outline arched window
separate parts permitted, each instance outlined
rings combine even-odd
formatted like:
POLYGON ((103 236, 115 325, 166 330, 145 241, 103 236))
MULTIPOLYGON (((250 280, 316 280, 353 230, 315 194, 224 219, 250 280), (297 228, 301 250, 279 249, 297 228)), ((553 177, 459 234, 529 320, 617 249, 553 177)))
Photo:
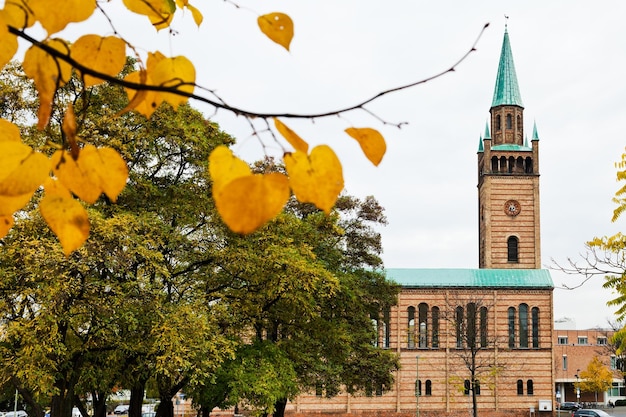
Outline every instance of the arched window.
POLYGON ((390 309, 388 308, 384 310, 383 317, 383 348, 387 349, 390 348, 391 333, 390 318, 390 309))
POLYGON ((534 395, 533 380, 528 379, 530 380, 527 380, 527 395, 534 395))
POLYGON ((517 129, 520 130, 522 129, 522 120, 521 115, 518 114, 516 118, 517 120, 517 129))
POLYGON ((509 307, 508 310, 508 344, 509 348, 514 348, 515 346, 515 318, 516 312, 514 307, 509 307))
POLYGON ((506 129, 512 129, 512 116, 510 113, 506 115, 506 129))
POLYGON ((413 349, 411 348, 415 348, 415 309, 412 305, 408 309, 408 348, 413 349))
POLYGON ((524 385, 523 380, 519 379, 518 381, 517 379, 517 395, 523 395, 524 385))
POLYGON ((459 306, 456 309, 455 325, 456 335, 456 348, 463 348, 463 332, 462 334, 463 327, 464 315, 464 311, 463 307, 459 306))
POLYGON ((432 340, 432 348, 439 348, 439 315, 440 311, 438 307, 434 306, 431 310, 431 320, 432 334, 431 332, 432 340))
POLYGON ((375 316, 371 316, 371 320, 372 326, 374 330, 374 337, 372 341, 372 345, 376 347, 378 347, 379 343, 379 327, 377 318, 375 316))
POLYGON ((507 159, 504 155, 500 157, 499 172, 508 172, 507 163, 507 159))
POLYGON ((515 172, 516 161, 514 157, 510 156, 508 162, 508 173, 512 173, 515 172))
POLYGON ((532 159, 531 157, 527 157, 525 160, 525 173, 532 173, 533 171, 533 166, 532 159))
POLYGON ((488 346, 488 322, 487 324, 488 316, 488 312, 487 307, 484 306, 480 308, 480 345, 484 348, 488 346))
POLYGON ((472 349, 476 347, 476 334, 477 322, 476 318, 477 318, 476 303, 467 303, 467 317, 466 330, 467 334, 466 336, 467 346, 472 349))
POLYGON ((501 117, 500 115, 496 115, 495 122, 495 130, 501 130, 501 117))
POLYGON ((474 391, 476 395, 480 395, 480 381, 476 379, 474 381, 474 391))
POLYGON ((539 307, 533 307, 531 311, 531 318, 532 346, 534 348, 539 348, 539 307))
POLYGON ((528 348, 528 338, 529 334, 528 329, 528 305, 524 303, 519 305, 519 348, 528 348))
POLYGON ((416 388, 417 390, 417 395, 421 396, 422 394, 422 382, 421 380, 417 380, 417 384, 416 388))
POLYGON ((518 253, 518 238, 514 236, 509 236, 507 240, 507 261, 510 262, 519 262, 518 253))
POLYGON ((470 389, 470 380, 466 379, 465 381, 464 379, 464 395, 469 395, 470 389))
POLYGON ((427 396, 431 396, 432 394, 432 384, 431 380, 426 380, 425 385, 425 395, 427 396))
POLYGON ((427 327, 428 304, 424 303, 420 303, 418 307, 418 312, 419 334, 419 348, 428 348, 427 327))
POLYGON ((491 160, 491 171, 495 173, 499 172, 499 167, 498 160, 497 156, 493 156, 491 160))

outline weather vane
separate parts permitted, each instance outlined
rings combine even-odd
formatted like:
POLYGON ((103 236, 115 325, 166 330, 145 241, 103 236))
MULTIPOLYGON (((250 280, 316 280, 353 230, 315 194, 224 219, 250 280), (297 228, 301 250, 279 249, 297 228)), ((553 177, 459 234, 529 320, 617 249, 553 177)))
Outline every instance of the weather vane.
POLYGON ((508 23, 509 15, 508 17, 505 13, 504 18, 505 16, 505 29, 508 25, 508 23))

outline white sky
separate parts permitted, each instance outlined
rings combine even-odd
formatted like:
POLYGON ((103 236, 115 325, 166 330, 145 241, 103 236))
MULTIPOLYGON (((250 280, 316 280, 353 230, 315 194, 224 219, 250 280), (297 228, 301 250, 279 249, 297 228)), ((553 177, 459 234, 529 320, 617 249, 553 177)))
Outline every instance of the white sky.
MULTIPOLYGON (((312 145, 325 143, 334 147, 343 163, 347 193, 358 196, 374 195, 385 208, 390 225, 382 229, 385 267, 448 268, 478 268, 477 171, 476 153, 489 113, 504 30, 505 14, 509 16, 508 27, 521 93, 525 108, 526 134, 531 137, 533 120, 537 122, 540 144, 542 259, 547 268, 553 258, 562 263, 584 251, 584 243, 595 236, 612 235, 623 228, 624 219, 612 225, 613 196, 617 188, 614 165, 625 148, 626 96, 626 2, 619 0, 592 2, 587 0, 469 1, 369 0, 235 0, 240 9, 224 1, 194 0, 194 4, 204 13, 205 23, 197 30, 189 16, 175 23, 176 37, 162 32, 154 39, 154 30, 139 16, 119 24, 118 31, 146 50, 158 49, 167 55, 187 55, 196 65, 199 84, 214 90, 229 104, 257 112, 316 113, 350 106, 389 88, 407 84, 447 69, 469 49, 485 23, 490 22, 474 53, 453 72, 433 82, 384 97, 367 108, 389 123, 409 122, 401 130, 384 124, 360 111, 339 118, 285 122, 312 145), (295 21, 295 36, 289 53, 263 36, 256 26, 256 15, 276 11, 288 13, 295 21), (388 151, 379 167, 373 167, 343 130, 351 126, 376 128, 387 138, 388 151)), ((573 317, 579 329, 606 324, 613 311, 604 304, 611 296, 597 279, 573 291, 554 289, 555 317, 573 317)), ((250 161, 261 157, 263 152, 245 120, 220 111, 212 118, 239 140, 234 152, 250 161)), ((574 286, 580 279, 552 271, 555 286, 574 286)), ((211 117, 213 109, 193 103, 211 117)), ((268 153, 278 151, 267 137, 268 153)))

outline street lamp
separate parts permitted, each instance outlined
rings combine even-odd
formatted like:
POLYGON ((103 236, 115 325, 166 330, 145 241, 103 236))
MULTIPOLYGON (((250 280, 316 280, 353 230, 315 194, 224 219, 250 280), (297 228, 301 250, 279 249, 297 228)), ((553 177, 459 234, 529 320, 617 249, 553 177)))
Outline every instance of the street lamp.
POLYGON ((420 396, 419 387, 419 356, 416 356, 416 375, 415 386, 416 406, 416 417, 419 417, 420 413, 419 412, 419 394, 420 396))
POLYGON ((580 401, 580 392, 579 379, 579 375, 580 369, 577 369, 577 373, 575 374, 576 380, 576 391, 577 403, 581 402, 580 401))

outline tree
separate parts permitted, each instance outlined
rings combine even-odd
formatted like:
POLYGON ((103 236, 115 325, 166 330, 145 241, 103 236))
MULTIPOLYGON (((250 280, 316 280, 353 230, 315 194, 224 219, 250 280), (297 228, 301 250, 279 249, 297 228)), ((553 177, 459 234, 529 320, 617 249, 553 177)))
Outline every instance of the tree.
POLYGON ((220 282, 238 282, 224 291, 223 297, 230 300, 231 306, 249 339, 232 361, 228 361, 218 373, 217 383, 206 387, 194 398, 206 413, 216 406, 235 406, 250 407, 261 413, 283 414, 287 401, 302 391, 311 391, 321 387, 330 398, 345 389, 348 393, 369 392, 373 387, 390 388, 393 382, 392 372, 398 368, 397 355, 374 346, 375 334, 371 319, 395 302, 398 288, 386 281, 380 269, 380 236, 370 227, 384 221, 381 208, 372 197, 363 201, 350 197, 339 199, 336 212, 328 216, 312 206, 292 201, 289 210, 250 237, 230 236, 218 275, 220 282), (243 384, 237 377, 245 372, 245 381, 256 381, 255 385, 243 384))
MULTIPOLYGON (((0 212, 3 224, 0 234, 4 235, 12 225, 12 214, 23 207, 42 184, 46 195, 42 198, 44 218, 60 240, 66 255, 77 249, 88 237, 88 214, 66 191, 70 191, 81 200, 91 204, 103 193, 114 202, 126 183, 127 172, 119 153, 107 141, 94 148, 90 137, 77 135, 71 102, 55 102, 60 88, 71 82, 72 71, 79 74, 81 89, 87 93, 105 81, 124 87, 130 101, 121 112, 136 111, 149 118, 163 102, 176 108, 191 98, 247 118, 251 126, 259 119, 273 141, 279 133, 284 138, 278 143, 285 151, 284 161, 287 173, 253 174, 242 161, 225 148, 217 147, 211 158, 213 189, 218 211, 230 228, 239 233, 250 233, 278 214, 292 192, 300 201, 313 203, 328 214, 344 186, 341 164, 331 147, 322 145, 309 150, 308 144, 277 118, 320 118, 334 116, 357 110, 376 116, 364 106, 382 96, 429 81, 451 71, 473 51, 476 42, 457 63, 432 77, 378 93, 371 98, 343 109, 315 114, 270 113, 252 112, 225 103, 215 91, 197 86, 194 65, 184 56, 167 57, 157 50, 141 55, 132 40, 122 38, 115 28, 115 20, 139 15, 153 24, 156 30, 169 29, 173 19, 184 11, 189 12, 197 25, 202 24, 202 12, 186 0, 124 0, 122 10, 113 9, 112 3, 93 0, 62 0, 53 12, 45 0, 10 0, 0 12, 0 65, 4 65, 14 57, 18 48, 18 38, 30 44, 22 62, 26 76, 34 81, 38 96, 37 115, 39 129, 46 130, 53 114, 61 112, 64 122, 62 141, 53 142, 57 150, 52 158, 41 153, 42 148, 18 145, 21 138, 10 123, 3 123, 5 131, 11 131, 12 143, 0 142, 0 153, 5 155, 10 168, 0 179, 0 195, 5 201, 0 212), (101 14, 111 26, 102 32, 113 33, 107 36, 92 34, 89 18, 95 14, 101 14), (136 60, 136 70, 118 77, 124 66, 128 49, 136 60), (68 41, 57 35, 70 24, 79 37, 68 41), (72 207, 72 216, 58 215, 58 208, 72 207), (47 34, 41 37, 32 26, 39 24, 47 34)), ((260 30, 273 41, 289 50, 295 26, 287 14, 276 12, 259 15, 257 20, 260 30)), ((377 166, 386 151, 385 139, 373 128, 349 126, 344 131, 359 142, 367 158, 377 166)))
MULTIPOLYGON (((93 239, 69 256, 61 252, 34 205, 21 212, 15 228, 5 237, 0 254, 3 292, 0 310, 5 326, 2 345, 3 371, 29 402, 33 415, 43 415, 42 405, 52 400, 52 416, 69 416, 84 394, 91 393, 98 406, 97 413, 104 414, 104 400, 117 384, 138 389, 132 412, 139 416, 144 385, 148 378, 156 378, 162 395, 160 415, 171 415, 171 393, 182 385, 202 383, 233 349, 220 327, 228 319, 227 310, 207 303, 203 268, 209 268, 213 248, 211 239, 222 229, 215 219, 205 164, 212 147, 232 141, 196 111, 183 104, 176 113, 169 106, 161 106, 148 123, 142 116, 129 113, 111 121, 111 116, 126 105, 126 99, 119 88, 102 85, 87 92, 69 82, 56 98, 72 102, 76 111, 77 131, 90 137, 93 143, 115 142, 116 148, 130 160, 129 183, 115 206, 105 197, 89 208, 93 239)), ((24 136, 34 143, 61 132, 51 128, 63 120, 53 111, 49 132, 24 136)), ((15 121, 22 121, 21 112, 28 112, 27 102, 20 110, 14 107, 7 110, 15 121)), ((13 68, 18 72, 6 87, 15 86, 21 79, 18 66, 13 68)), ((27 82, 20 90, 25 93, 30 88, 27 82)))
POLYGON ((610 369, 604 364, 600 360, 597 355, 592 360, 588 365, 586 370, 581 371, 579 375, 582 380, 577 384, 581 391, 586 392, 595 392, 595 401, 597 404, 598 398, 598 392, 604 392, 611 388, 613 379, 613 375, 610 369))
POLYGON ((450 340, 456 340, 456 348, 454 352, 461 362, 462 367, 458 368, 455 380, 460 391, 469 396, 471 403, 472 417, 478 417, 477 397, 480 393, 481 386, 489 386, 502 370, 503 364, 499 363, 493 353, 498 340, 494 335, 490 335, 488 331, 491 303, 486 302, 482 297, 469 294, 451 293, 446 302, 446 310, 442 315, 442 319, 450 323, 449 330, 454 333, 450 335, 450 340))

